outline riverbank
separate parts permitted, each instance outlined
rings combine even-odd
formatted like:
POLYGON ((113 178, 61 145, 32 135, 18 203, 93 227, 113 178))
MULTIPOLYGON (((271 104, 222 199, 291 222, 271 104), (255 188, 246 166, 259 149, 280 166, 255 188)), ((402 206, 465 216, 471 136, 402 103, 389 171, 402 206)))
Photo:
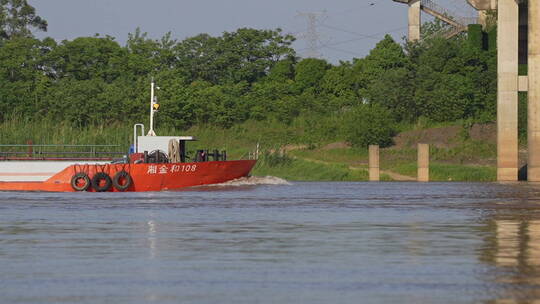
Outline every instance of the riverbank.
MULTIPOLYGON (((161 135, 179 134, 196 136, 199 140, 191 145, 190 149, 204 148, 226 150, 231 159, 246 157, 255 151, 258 142, 260 149, 260 160, 252 174, 259 176, 270 175, 295 181, 366 181, 368 177, 368 150, 349 146, 338 134, 317 137, 305 131, 305 126, 292 124, 288 125, 275 122, 249 122, 226 129, 209 126, 199 126, 184 131, 171 128, 158 128, 157 133, 161 135)), ((496 177, 496 161, 495 126, 490 124, 465 127, 456 123, 455 125, 419 128, 414 126, 402 127, 403 131, 393 137, 394 145, 380 150, 381 179, 387 181, 407 181, 416 179, 416 143, 427 143, 431 145, 431 177, 433 181, 494 181, 496 177)), ((16 120, 10 120, 0 124, 0 144, 26 144, 29 140, 36 144, 100 144, 119 145, 117 151, 127 151, 132 138, 131 124, 121 125, 98 126, 79 128, 70 125, 48 121, 39 122, 16 120)))
MULTIPOLYGON (((341 148, 323 151, 319 150, 301 150, 291 151, 284 156, 263 156, 252 174, 261 176, 268 175, 276 176, 290 180, 317 181, 368 181, 368 162, 367 151, 341 148), (283 161, 266 161, 267 157, 274 158, 283 158, 283 161), (346 156, 341 158, 335 155, 346 156)), ((432 181, 453 181, 488 182, 496 180, 496 167, 487 165, 461 164, 450 163, 440 160, 430 162, 430 176, 432 181)), ((403 151, 397 151, 405 158, 397 159, 392 159, 396 151, 381 149, 381 181, 415 181, 417 169, 415 150, 403 151)))
MULTIPOLYGON (((368 181, 368 152, 366 148, 353 148, 344 141, 332 142, 322 140, 318 142, 306 140, 302 132, 293 128, 267 128, 253 123, 243 128, 239 127, 235 130, 193 128, 192 130, 201 140, 200 144, 220 143, 235 150, 247 153, 254 142, 260 142, 262 152, 260 162, 253 171, 254 175, 271 175, 291 180, 314 181, 368 181)), ((432 181, 454 181, 487 182, 496 180, 496 129, 494 124, 477 124, 464 126, 460 123, 452 125, 418 128, 411 126, 404 126, 402 131, 393 138, 394 145, 380 150, 381 179, 385 181, 416 181, 417 162, 417 143, 430 143, 430 156, 431 160, 430 175, 432 181)))

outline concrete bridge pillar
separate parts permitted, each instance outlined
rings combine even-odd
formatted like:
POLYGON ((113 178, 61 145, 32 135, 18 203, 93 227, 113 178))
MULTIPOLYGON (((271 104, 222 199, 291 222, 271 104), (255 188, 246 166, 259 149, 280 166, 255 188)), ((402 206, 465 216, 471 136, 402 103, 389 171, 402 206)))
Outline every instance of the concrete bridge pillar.
POLYGON ((420 40, 421 30, 421 0, 413 0, 408 3, 409 7, 408 16, 409 23, 408 28, 409 26, 408 33, 408 40, 412 42, 420 40))
POLYGON ((380 181, 380 174, 379 155, 379 146, 377 145, 370 145, 369 148, 369 181, 380 181))
POLYGON ((497 148, 498 157, 497 172, 497 177, 499 181, 517 181, 518 177, 518 61, 519 57, 518 48, 519 42, 518 38, 519 28, 519 7, 515 0, 498 0, 498 7, 498 95, 497 118, 497 139, 498 143, 497 148))
POLYGON ((430 155, 429 148, 429 144, 418 144, 418 160, 417 177, 417 181, 420 182, 429 182, 430 177, 429 176, 429 164, 430 160, 429 153, 430 155))
POLYGON ((528 1, 528 81, 528 172, 528 180, 536 182, 540 181, 540 1, 536 0, 528 1))

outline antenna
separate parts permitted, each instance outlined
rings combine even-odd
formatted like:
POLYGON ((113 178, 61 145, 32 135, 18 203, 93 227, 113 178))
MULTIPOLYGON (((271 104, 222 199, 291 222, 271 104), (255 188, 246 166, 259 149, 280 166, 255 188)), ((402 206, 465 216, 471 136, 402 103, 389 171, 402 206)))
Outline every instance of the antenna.
POLYGON ((326 11, 322 11, 318 12, 299 12, 296 17, 302 17, 307 19, 307 28, 306 32, 302 33, 298 37, 306 40, 307 46, 307 50, 305 54, 307 58, 319 58, 323 55, 319 51, 321 43, 320 42, 322 36, 317 30, 318 25, 321 23, 321 20, 326 18, 326 11))

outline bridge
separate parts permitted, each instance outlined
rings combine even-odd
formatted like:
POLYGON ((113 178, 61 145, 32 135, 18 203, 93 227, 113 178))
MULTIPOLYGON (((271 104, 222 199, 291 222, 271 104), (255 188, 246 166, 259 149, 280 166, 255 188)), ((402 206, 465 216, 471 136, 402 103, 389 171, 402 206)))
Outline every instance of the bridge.
POLYGON ((478 18, 476 23, 466 18, 461 18, 455 14, 434 3, 434 0, 392 0, 396 2, 407 4, 409 8, 409 41, 420 41, 421 13, 423 11, 451 25, 456 33, 465 31, 468 24, 475 23, 485 24, 486 17, 489 10, 496 10, 498 35, 497 43, 498 61, 497 134, 497 180, 502 181, 517 181, 519 168, 518 149, 518 92, 527 92, 528 104, 528 124, 527 128, 528 140, 528 151, 526 173, 528 181, 540 182, 540 0, 465 0, 478 11, 478 18), (519 75, 519 64, 527 64, 527 75, 519 75))
POLYGON ((408 4, 409 8, 409 32, 408 39, 411 41, 421 40, 421 12, 424 12, 444 22, 450 26, 444 33, 440 33, 446 38, 450 38, 460 33, 467 31, 469 24, 475 24, 479 22, 478 18, 464 17, 440 5, 433 0, 392 0, 396 2, 408 4))

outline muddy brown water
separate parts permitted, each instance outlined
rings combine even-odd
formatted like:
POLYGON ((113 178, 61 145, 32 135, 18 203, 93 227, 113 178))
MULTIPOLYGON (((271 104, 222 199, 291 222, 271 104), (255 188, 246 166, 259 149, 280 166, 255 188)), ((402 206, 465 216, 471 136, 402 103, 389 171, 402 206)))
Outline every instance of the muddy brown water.
POLYGON ((176 192, 94 194, 0 193, 0 303, 532 303, 540 298, 540 185, 526 184, 466 183, 285 183, 276 179, 258 179, 224 186, 199 188, 176 192))

